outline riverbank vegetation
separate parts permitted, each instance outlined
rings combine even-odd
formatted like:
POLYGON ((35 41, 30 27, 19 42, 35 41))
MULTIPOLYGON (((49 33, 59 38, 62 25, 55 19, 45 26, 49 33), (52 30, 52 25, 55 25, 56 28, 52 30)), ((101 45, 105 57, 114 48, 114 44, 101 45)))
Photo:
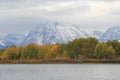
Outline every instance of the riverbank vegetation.
POLYGON ((1 63, 4 63, 4 61, 9 61, 7 62, 14 61, 18 61, 22 63, 27 62, 27 61, 30 62, 37 63, 37 61, 42 63, 46 62, 45 61, 50 63, 50 60, 52 63, 52 60, 56 62, 57 62, 57 60, 62 62, 67 62, 71 60, 81 62, 87 61, 88 59, 88 63, 90 61, 99 62, 99 60, 111 60, 115 61, 114 60, 118 61, 120 57, 120 42, 116 40, 110 40, 106 42, 100 42, 96 39, 91 37, 89 38, 82 38, 76 39, 65 44, 55 44, 49 45, 47 44, 43 45, 39 45, 32 43, 31 43, 26 46, 17 46, 19 47, 14 46, 8 47, 5 49, 0 49, 0 57, 1 63))

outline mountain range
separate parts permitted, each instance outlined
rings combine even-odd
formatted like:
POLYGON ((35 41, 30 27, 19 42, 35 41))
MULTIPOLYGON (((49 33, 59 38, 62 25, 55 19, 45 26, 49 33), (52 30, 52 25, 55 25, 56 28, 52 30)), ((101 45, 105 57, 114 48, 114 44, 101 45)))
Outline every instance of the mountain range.
POLYGON ((74 40, 74 39, 83 37, 86 38, 90 37, 94 37, 100 41, 105 42, 109 40, 120 40, 120 26, 114 27, 109 28, 109 29, 104 32, 102 32, 98 30, 94 31, 91 33, 89 33, 85 31, 81 30, 79 26, 72 25, 70 24, 66 24, 55 22, 50 23, 46 22, 48 23, 43 23, 41 24, 37 27, 36 27, 32 30, 26 35, 27 34, 11 34, 1 35, 0 33, 0 48, 6 48, 6 47, 14 45, 19 46, 25 46, 30 43, 34 43, 42 45, 43 44, 48 44, 63 43, 67 43, 69 41, 74 40))

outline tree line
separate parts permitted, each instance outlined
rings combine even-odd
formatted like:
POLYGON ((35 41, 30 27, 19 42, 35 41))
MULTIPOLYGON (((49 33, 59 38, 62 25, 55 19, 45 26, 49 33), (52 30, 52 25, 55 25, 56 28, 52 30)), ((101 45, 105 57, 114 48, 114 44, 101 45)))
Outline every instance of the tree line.
POLYGON ((51 45, 47 44, 43 45, 39 45, 32 43, 31 43, 26 46, 17 46, 19 47, 14 46, 8 47, 4 49, 0 49, 0 59, 3 60, 24 60, 28 59, 26 60, 33 59, 119 59, 120 57, 120 42, 117 40, 110 40, 106 42, 100 42, 96 39, 91 37, 87 38, 82 38, 76 39, 65 44, 53 44, 51 45))

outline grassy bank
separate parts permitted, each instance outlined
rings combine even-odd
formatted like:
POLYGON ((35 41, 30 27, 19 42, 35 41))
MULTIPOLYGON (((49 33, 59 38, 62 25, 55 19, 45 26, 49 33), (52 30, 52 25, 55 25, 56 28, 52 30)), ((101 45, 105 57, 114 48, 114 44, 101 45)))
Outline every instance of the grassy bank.
POLYGON ((45 59, 39 60, 35 60, 31 59, 33 60, 0 60, 0 64, 69 64, 82 63, 120 63, 120 59, 45 59))

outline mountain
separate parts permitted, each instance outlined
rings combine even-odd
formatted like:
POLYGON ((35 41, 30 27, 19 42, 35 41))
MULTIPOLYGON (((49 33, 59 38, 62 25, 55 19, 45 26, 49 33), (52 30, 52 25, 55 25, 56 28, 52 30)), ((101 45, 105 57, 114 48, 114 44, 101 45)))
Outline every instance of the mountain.
POLYGON ((112 27, 107 30, 100 38, 99 40, 103 42, 110 40, 120 40, 120 26, 116 26, 118 27, 112 27))
POLYGON ((103 32, 96 30, 97 31, 93 31, 90 36, 95 38, 99 40, 103 33, 103 32))
POLYGON ((87 34, 89 33, 86 32, 81 30, 80 27, 73 25, 69 24, 65 24, 56 22, 45 22, 41 23, 27 34, 28 35, 22 34, 6 34, 4 35, 0 34, 0 48, 7 48, 5 47, 14 45, 19 46, 25 46, 30 43, 34 43, 42 45, 43 44, 48 44, 63 43, 67 43, 69 41, 74 40, 74 39, 83 37, 85 38, 90 37, 94 37, 100 41, 103 42, 110 40, 119 40, 120 42, 120 28, 119 26, 110 28, 103 33, 102 32, 97 30, 92 32, 92 33, 87 34))
POLYGON ((85 32, 80 30, 80 28, 76 26, 68 24, 63 24, 55 22, 56 23, 48 23, 42 24, 38 27, 37 27, 30 32, 23 42, 22 45, 24 45, 24 46, 28 44, 29 43, 45 44, 50 44, 61 43, 65 43, 74 39, 82 37, 89 37, 89 35, 85 32))
POLYGON ((17 45, 15 46, 20 46, 23 41, 25 37, 25 35, 23 34, 7 34, 4 38, 0 40, 0 48, 4 48, 8 46, 17 45))

